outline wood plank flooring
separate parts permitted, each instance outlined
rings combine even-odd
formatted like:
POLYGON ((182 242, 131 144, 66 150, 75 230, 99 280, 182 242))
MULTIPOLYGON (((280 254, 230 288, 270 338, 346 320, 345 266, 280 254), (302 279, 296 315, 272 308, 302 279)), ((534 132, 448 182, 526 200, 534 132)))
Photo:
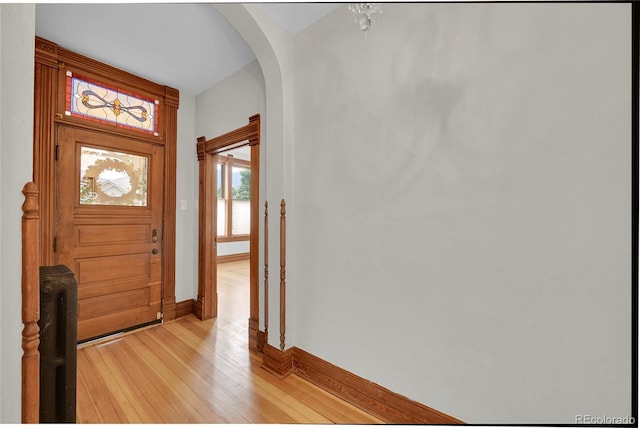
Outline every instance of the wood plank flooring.
POLYGON ((83 347, 78 352, 77 423, 318 423, 375 424, 381 421, 294 375, 282 380, 261 368, 261 358, 250 353, 247 348, 248 292, 248 261, 219 264, 218 286, 219 310, 218 319, 201 322, 192 315, 170 322, 135 332, 112 340, 83 347))

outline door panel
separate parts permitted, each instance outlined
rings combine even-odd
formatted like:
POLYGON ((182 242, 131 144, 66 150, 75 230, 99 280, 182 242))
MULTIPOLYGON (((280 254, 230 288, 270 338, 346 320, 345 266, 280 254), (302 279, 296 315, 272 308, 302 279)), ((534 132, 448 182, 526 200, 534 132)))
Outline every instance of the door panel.
POLYGON ((148 225, 124 225, 120 226, 116 225, 104 225, 78 225, 76 229, 77 234, 76 241, 76 246, 84 246, 103 245, 107 243, 112 244, 122 244, 145 243, 148 239, 150 232, 148 225))
POLYGON ((162 219, 163 147, 132 139, 91 131, 59 126, 58 131, 59 158, 57 166, 57 181, 58 203, 57 210, 56 263, 66 265, 74 271, 78 282, 78 340, 82 341, 157 320, 161 312, 162 268, 161 258, 162 248, 161 231, 162 219))

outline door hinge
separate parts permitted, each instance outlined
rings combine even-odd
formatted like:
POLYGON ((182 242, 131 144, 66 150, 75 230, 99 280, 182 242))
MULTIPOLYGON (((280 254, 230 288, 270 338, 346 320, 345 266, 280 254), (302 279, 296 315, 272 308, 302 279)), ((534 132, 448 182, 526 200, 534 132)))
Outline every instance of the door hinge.
POLYGON ((163 319, 163 315, 162 312, 157 312, 157 315, 156 313, 157 320, 159 320, 163 319))
POLYGON ((57 237, 54 237, 53 240, 53 251, 54 253, 57 252, 57 237))
POLYGON ((59 150, 60 146, 58 145, 56 145, 55 148, 55 160, 58 161, 59 159, 59 154, 60 148, 59 150))

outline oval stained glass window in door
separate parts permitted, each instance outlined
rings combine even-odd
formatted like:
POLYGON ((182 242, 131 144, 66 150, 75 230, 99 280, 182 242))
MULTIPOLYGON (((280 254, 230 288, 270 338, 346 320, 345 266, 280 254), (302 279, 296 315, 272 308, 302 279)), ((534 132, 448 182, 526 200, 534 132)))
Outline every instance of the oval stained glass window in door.
POLYGON ((147 206, 147 181, 148 157, 83 146, 81 150, 80 181, 79 201, 81 205, 106 205, 129 206, 147 206))

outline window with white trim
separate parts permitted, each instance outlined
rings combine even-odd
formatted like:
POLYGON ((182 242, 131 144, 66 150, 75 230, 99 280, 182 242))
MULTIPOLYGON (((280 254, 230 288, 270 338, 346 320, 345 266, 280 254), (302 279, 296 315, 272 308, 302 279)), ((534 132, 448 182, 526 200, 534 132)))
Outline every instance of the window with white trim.
POLYGON ((217 230, 218 242, 240 241, 249 240, 250 230, 250 204, 251 182, 251 170, 249 161, 236 158, 231 155, 222 156, 218 156, 217 172, 217 230))

